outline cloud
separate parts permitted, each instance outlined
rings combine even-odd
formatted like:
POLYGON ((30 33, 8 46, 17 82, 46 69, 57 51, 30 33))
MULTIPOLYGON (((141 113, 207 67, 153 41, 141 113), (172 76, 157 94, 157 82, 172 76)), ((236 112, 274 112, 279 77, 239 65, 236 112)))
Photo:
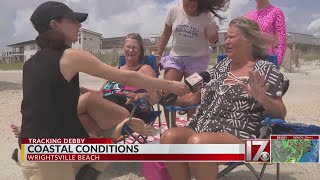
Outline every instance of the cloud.
POLYGON ((320 18, 319 18, 315 20, 314 20, 308 25, 307 29, 310 31, 320 31, 320 18))
MULTIPOLYGON (((229 9, 225 12, 218 13, 225 17, 227 17, 227 19, 221 22, 220 25, 220 29, 225 29, 227 28, 230 21, 235 18, 240 16, 244 15, 247 10, 248 10, 249 0, 231 0, 230 2, 229 9)), ((255 4, 251 4, 252 8, 253 8, 255 4)))
MULTIPOLYGON (((163 29, 166 10, 170 5, 181 2, 181 0, 118 0, 114 1, 106 0, 58 0, 65 3, 75 11, 80 12, 85 12, 89 13, 88 19, 83 23, 83 27, 103 34, 104 37, 122 36, 130 32, 140 32, 145 39, 151 34, 160 33, 163 29)), ((5 4, 5 8, 1 8, 0 15, 0 51, 8 44, 34 39, 37 33, 33 28, 29 19, 33 10, 40 4, 48 0, 34 0, 30 1, 12 0, 1 0, 1 4, 5 4)), ((274 0, 272 3, 282 8, 287 20, 287 26, 290 31, 319 33, 316 19, 320 18, 319 12, 308 5, 316 6, 311 3, 301 3, 300 0, 274 0), (315 21, 308 24, 310 18, 315 21), (310 27, 310 32, 306 29, 310 27)), ((256 4, 254 0, 231 0, 230 7, 226 12, 219 13, 229 18, 219 25, 221 29, 227 28, 229 21, 234 18, 242 15, 249 10, 254 8, 256 4)))
POLYGON ((311 17, 314 18, 320 18, 320 14, 312 14, 311 17))
MULTIPOLYGON (((119 12, 114 13, 107 16, 101 16, 102 11, 101 7, 93 6, 88 10, 89 16, 87 21, 83 25, 83 27, 89 29, 102 33, 104 37, 122 36, 128 33, 133 32, 139 32, 142 36, 146 37, 150 34, 155 33, 159 33, 163 28, 164 17, 165 13, 165 9, 164 5, 160 5, 157 1, 144 0, 137 1, 127 2, 130 4, 123 4, 122 8, 118 8, 119 12), (124 8, 131 4, 131 8, 124 8)), ((107 8, 104 11, 112 7, 107 7, 107 3, 101 5, 107 8)))
POLYGON ((20 9, 16 11, 16 17, 13 22, 14 28, 14 32, 13 37, 24 36, 26 35, 26 32, 28 32, 28 36, 34 36, 36 35, 36 31, 34 29, 30 21, 30 18, 33 12, 34 11, 30 9, 22 10, 20 10, 20 9))

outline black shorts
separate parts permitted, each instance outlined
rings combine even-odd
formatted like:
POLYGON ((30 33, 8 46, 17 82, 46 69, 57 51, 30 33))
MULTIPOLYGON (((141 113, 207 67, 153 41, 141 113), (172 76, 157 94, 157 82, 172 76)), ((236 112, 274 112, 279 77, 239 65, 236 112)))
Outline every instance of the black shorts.
MULTIPOLYGON (((121 106, 125 108, 131 113, 131 112, 133 108, 133 104, 126 104, 127 98, 124 96, 115 94, 111 94, 113 95, 103 96, 103 98, 121 106)), ((147 123, 148 121, 149 116, 149 112, 146 112, 141 109, 139 105, 136 109, 134 115, 133 113, 133 117, 142 119, 143 121, 147 123)))

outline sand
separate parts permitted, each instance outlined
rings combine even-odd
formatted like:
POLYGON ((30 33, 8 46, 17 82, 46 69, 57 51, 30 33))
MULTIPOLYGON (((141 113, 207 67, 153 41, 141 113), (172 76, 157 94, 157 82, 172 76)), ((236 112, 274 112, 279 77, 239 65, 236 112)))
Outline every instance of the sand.
MULTIPOLYGON (((21 80, 22 71, 0 71, 0 146, 0 180, 22 180, 23 176, 19 167, 10 158, 13 149, 17 147, 17 140, 11 132, 10 124, 15 124, 20 125, 21 121, 20 104, 22 99, 21 80)), ((288 111, 287 117, 287 121, 294 122, 301 122, 309 124, 315 124, 320 125, 320 79, 320 67, 307 67, 300 73, 284 73, 290 80, 290 87, 284 98, 284 101, 288 111)), ((99 179, 104 180, 114 179, 115 180, 144 179, 141 166, 141 163, 112 163, 99 179)), ((299 179, 318 179, 320 176, 320 164, 304 163, 306 164, 281 164, 281 179, 286 179, 290 180, 299 179)), ((220 179, 238 179, 240 180, 255 179, 254 177, 245 166, 237 168, 226 176, 220 179)), ((90 88, 98 89, 104 80, 81 74, 81 85, 90 88)), ((274 164, 270 164, 266 170, 265 179, 275 179, 276 168, 274 164)), ((259 168, 263 166, 255 164, 254 167, 259 168)))

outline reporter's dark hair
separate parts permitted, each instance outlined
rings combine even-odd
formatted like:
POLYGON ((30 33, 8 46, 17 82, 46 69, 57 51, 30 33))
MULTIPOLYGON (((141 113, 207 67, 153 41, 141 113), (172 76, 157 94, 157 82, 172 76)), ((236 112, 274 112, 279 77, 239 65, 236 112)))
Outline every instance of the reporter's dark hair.
POLYGON ((194 1, 198 2, 198 13, 200 14, 204 12, 209 12, 213 13, 215 17, 216 17, 220 20, 226 19, 226 17, 222 17, 222 16, 218 14, 218 11, 226 11, 228 9, 230 2, 230 0, 192 0, 190 1, 194 1))
MULTIPOLYGON (((36 44, 42 49, 46 48, 57 49, 62 49, 66 47, 65 41, 65 37, 62 33, 55 31, 54 31, 48 27, 48 30, 44 32, 39 34, 36 38, 36 44)), ((57 18, 55 20, 60 22, 62 18, 57 18)))

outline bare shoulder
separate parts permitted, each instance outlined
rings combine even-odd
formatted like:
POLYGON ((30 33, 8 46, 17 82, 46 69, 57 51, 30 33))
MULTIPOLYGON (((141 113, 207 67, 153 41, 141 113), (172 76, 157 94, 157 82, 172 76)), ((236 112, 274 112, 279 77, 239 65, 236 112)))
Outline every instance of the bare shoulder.
POLYGON ((71 48, 69 48, 65 50, 63 54, 63 57, 69 58, 73 58, 74 56, 78 56, 80 54, 86 53, 84 51, 71 48))

